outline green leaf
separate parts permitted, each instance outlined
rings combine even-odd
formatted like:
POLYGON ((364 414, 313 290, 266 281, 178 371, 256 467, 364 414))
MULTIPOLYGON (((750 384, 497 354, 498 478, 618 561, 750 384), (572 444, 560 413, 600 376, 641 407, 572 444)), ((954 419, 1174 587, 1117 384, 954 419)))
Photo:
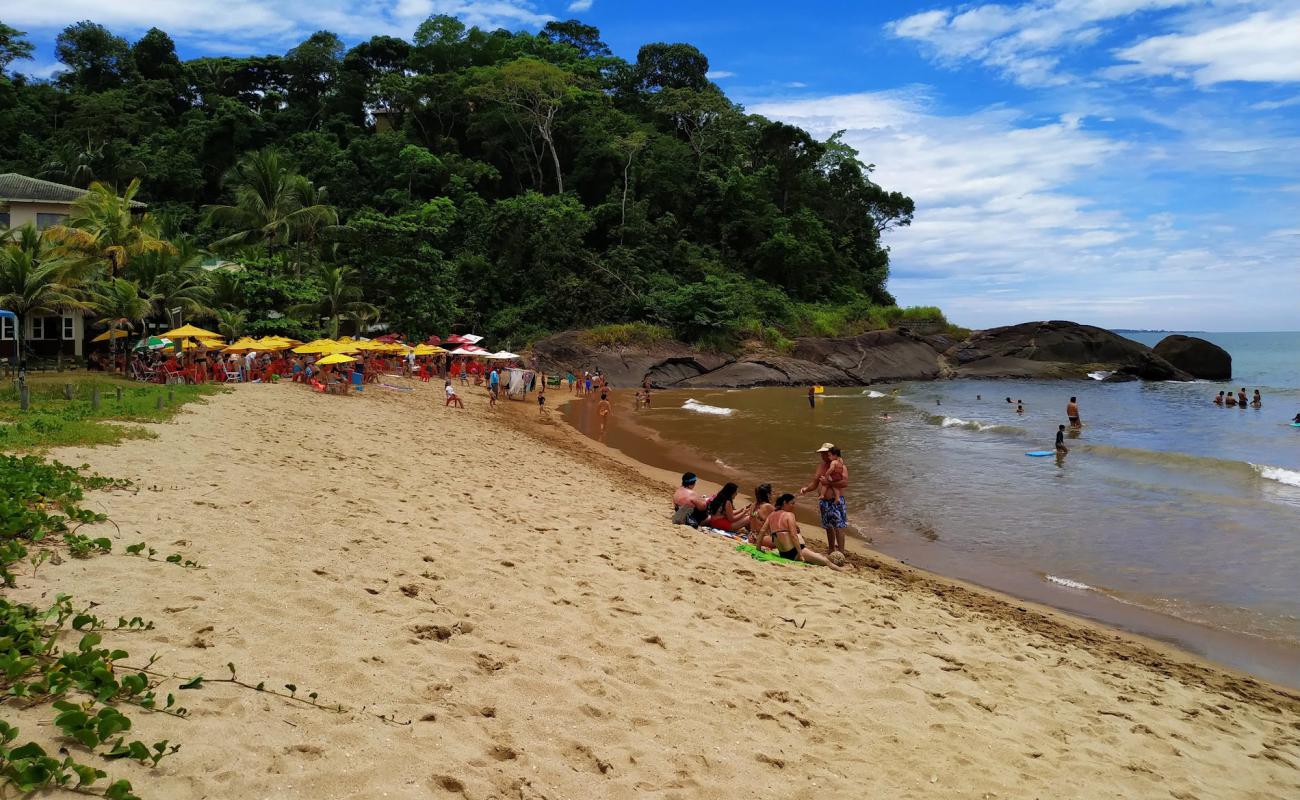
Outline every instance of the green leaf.
POLYGON ((201 687, 203 683, 203 677, 201 676, 196 676, 189 681, 183 684, 179 688, 182 690, 197 689, 201 687))

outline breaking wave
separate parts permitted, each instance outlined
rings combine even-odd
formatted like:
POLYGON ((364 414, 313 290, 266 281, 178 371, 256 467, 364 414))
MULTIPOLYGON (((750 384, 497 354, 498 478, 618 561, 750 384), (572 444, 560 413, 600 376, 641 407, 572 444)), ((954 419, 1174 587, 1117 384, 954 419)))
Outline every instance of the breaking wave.
POLYGON ((734 413, 735 409, 723 407, 714 406, 701 403, 693 398, 690 398, 683 403, 681 407, 682 409, 699 413, 723 416, 729 416, 734 413))
POLYGON ((1266 465, 1251 464, 1250 466, 1257 472, 1260 477, 1271 480, 1294 487, 1300 487, 1300 472, 1266 465))
POLYGON ((1048 574, 1044 576, 1047 581, 1064 587, 1081 590, 1091 590, 1094 588, 1085 583, 1068 578, 1060 577, 1048 574))

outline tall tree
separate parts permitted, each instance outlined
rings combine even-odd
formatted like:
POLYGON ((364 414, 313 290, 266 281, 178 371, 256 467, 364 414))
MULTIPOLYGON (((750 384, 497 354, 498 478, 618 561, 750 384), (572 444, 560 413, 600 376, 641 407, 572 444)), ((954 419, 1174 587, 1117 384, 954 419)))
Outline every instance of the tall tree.
POLYGON ((212 244, 219 250, 259 245, 271 254, 293 242, 302 231, 318 229, 320 225, 335 225, 339 221, 334 207, 311 200, 319 198, 310 182, 292 170, 276 149, 264 149, 243 156, 226 177, 226 184, 232 187, 235 203, 230 205, 212 205, 207 207, 208 220, 215 226, 232 232, 212 244))
POLYGON ((360 314, 378 316, 378 309, 364 301, 360 287, 354 284, 352 270, 344 266, 320 265, 316 276, 321 286, 321 295, 319 301, 295 305, 288 310, 290 314, 308 321, 325 320, 327 335, 331 338, 338 338, 341 319, 354 318, 360 314))
POLYGON ((18 31, 0 21, 0 76, 4 75, 13 61, 30 59, 34 50, 32 43, 26 39, 26 32, 18 31))
POLYGON ((24 336, 27 320, 36 315, 49 315, 84 307, 76 289, 80 278, 81 260, 60 254, 60 248, 29 224, 21 228, 8 231, 0 248, 0 307, 13 312, 17 317, 16 339, 20 362, 24 360, 24 336))
POLYGON ((88 295, 86 306, 97 318, 97 325, 108 329, 115 365, 119 338, 116 332, 134 330, 136 323, 140 324, 143 331, 147 319, 153 310, 153 305, 140 292, 140 288, 135 282, 122 278, 113 278, 93 288, 88 295))
POLYGON ((70 68, 59 76, 59 81, 65 85, 85 91, 98 92, 120 87, 134 75, 134 65, 132 61, 128 42, 123 38, 112 33, 104 26, 88 21, 81 21, 65 28, 57 37, 55 52, 59 61, 70 68))
POLYGON ((579 92, 574 76, 561 68, 536 59, 525 58, 513 61, 497 69, 489 70, 477 88, 478 95, 500 103, 524 119, 544 144, 551 157, 555 178, 557 194, 564 194, 563 174, 555 141, 556 117, 565 103, 573 99, 579 92))
POLYGON ((85 195, 75 201, 65 224, 50 229, 50 235, 73 251, 78 252, 104 267, 109 278, 116 277, 133 259, 147 253, 173 251, 173 246, 160 236, 157 225, 147 213, 140 213, 133 204, 141 186, 139 180, 134 178, 120 197, 111 186, 99 182, 93 183, 85 195))

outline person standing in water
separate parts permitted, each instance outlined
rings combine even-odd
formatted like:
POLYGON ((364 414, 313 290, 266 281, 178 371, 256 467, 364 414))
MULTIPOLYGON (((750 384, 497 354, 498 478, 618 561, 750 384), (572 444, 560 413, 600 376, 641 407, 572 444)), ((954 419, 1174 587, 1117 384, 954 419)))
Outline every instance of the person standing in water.
POLYGON ((599 416, 600 428, 600 433, 604 435, 608 418, 611 413, 612 409, 611 405, 607 398, 607 394, 602 393, 597 408, 597 412, 599 416))
POLYGON ((1072 427, 1081 427, 1081 422, 1076 397, 1072 396, 1067 405, 1067 417, 1072 427))
POLYGON ((1238 404, 1240 408, 1245 409, 1248 404, 1248 400, 1246 392, 1243 386, 1239 391, 1238 396, 1238 404))
POLYGON ((810 408, 815 409, 815 386, 809 386, 807 394, 807 397, 810 408))
POLYGON ((1225 394, 1225 405, 1228 407, 1235 407, 1237 404, 1236 396, 1230 391, 1225 394))
POLYGON ((1225 392, 1221 389, 1217 395, 1212 402, 1217 405, 1222 406, 1225 404, 1225 392))
POLYGON ((1252 407, 1257 409, 1262 408, 1262 398, 1259 388, 1254 390, 1253 398, 1251 404, 1252 407))
POLYGON ((1063 455, 1068 454, 1069 450, 1064 442, 1066 427, 1063 423, 1058 428, 1056 435, 1055 448, 1058 455, 1063 455))

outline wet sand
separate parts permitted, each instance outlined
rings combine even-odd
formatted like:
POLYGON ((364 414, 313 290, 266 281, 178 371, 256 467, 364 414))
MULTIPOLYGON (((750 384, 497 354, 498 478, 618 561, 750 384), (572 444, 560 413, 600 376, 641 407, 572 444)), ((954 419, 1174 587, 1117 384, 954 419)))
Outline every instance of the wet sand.
MULTIPOLYGON (((28 601, 63 590, 101 603, 98 615, 152 618, 155 630, 105 638, 179 676, 223 677, 230 661, 245 681, 298 687, 346 710, 335 714, 219 683, 181 694, 189 720, 135 713, 138 736, 182 742, 183 750, 154 770, 120 762, 104 765, 153 798, 641 798, 1079 797, 1290 798, 1300 793, 1300 697, 1277 687, 1167 654, 1099 628, 877 558, 858 556, 859 575, 752 561, 724 540, 668 524, 668 486, 555 423, 538 424, 533 404, 510 404, 490 413, 480 390, 468 390, 464 412, 442 407, 439 386, 414 384, 411 393, 370 389, 361 397, 325 397, 292 385, 240 386, 155 428, 158 439, 53 453, 56 458, 137 482, 140 492, 95 492, 87 501, 117 522, 94 530, 115 540, 115 555, 48 566, 12 594, 28 601), (138 540, 204 564, 198 572, 120 554, 138 540)), ((28 736, 50 736, 32 711, 6 710, 28 736)))
MULTIPOLYGON (((1191 622, 1114 599, 1104 593, 1068 591, 1046 584, 1038 573, 1016 571, 966 552, 940 547, 887 530, 879 520, 865 515, 852 515, 848 549, 868 557, 881 558, 1005 594, 1015 601, 1027 601, 1082 617, 1136 636, 1144 644, 1205 659, 1220 667, 1273 681, 1293 689, 1300 688, 1300 650, 1289 644, 1191 622)), ((630 464, 643 464, 656 479, 675 483, 683 471, 694 471, 711 491, 728 481, 737 482, 747 500, 750 488, 768 478, 748 471, 744 465, 722 463, 704 450, 667 440, 631 408, 630 392, 622 391, 605 435, 601 437, 593 403, 576 401, 556 403, 575 432, 625 456, 630 464)), ((797 516, 807 529, 804 534, 822 550, 826 547, 814 505, 806 501, 797 508, 797 516)), ((689 393, 665 391, 654 394, 655 401, 679 406, 689 393)), ((815 465, 812 454, 799 453, 807 462, 807 478, 811 478, 815 465)), ((792 403, 802 399, 792 395, 792 403)))

